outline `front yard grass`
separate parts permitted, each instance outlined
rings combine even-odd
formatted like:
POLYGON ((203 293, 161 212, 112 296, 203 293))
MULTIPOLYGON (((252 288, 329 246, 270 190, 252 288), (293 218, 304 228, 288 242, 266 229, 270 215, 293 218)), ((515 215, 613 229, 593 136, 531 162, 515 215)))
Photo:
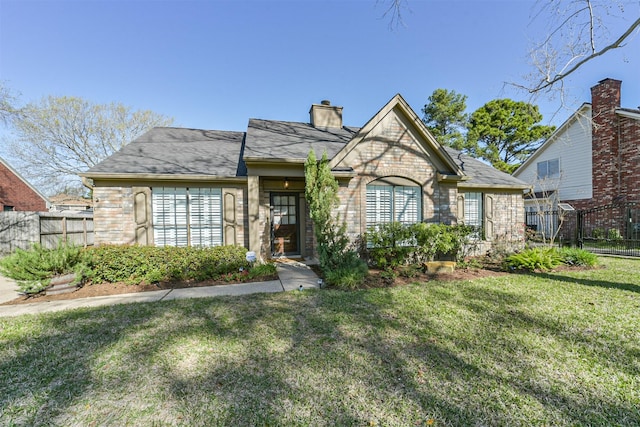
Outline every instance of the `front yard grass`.
POLYGON ((601 258, 603 269, 497 276, 468 281, 436 282, 349 292, 327 290, 125 305, 0 319, 0 425, 171 425, 202 426, 351 425, 358 426, 545 425, 640 425, 640 260, 601 258))

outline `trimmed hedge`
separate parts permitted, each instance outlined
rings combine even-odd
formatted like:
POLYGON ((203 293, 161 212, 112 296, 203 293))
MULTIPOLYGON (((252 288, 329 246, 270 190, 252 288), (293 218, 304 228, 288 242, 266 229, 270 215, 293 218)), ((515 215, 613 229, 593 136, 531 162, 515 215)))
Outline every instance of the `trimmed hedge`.
POLYGON ((109 282, 123 282, 127 284, 152 283, 163 281, 202 280, 222 278, 226 275, 238 272, 241 268, 246 269, 252 266, 246 259, 246 249, 241 246, 220 246, 208 248, 180 247, 120 246, 101 246, 88 249, 92 274, 91 278, 94 283, 109 282))

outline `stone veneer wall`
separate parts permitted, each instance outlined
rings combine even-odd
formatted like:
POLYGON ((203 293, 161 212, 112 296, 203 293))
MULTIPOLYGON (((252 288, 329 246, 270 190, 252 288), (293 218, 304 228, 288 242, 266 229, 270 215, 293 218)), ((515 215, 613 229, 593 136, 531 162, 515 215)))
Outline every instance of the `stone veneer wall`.
POLYGON ((94 212, 94 240, 96 246, 110 244, 135 244, 135 226, 133 194, 132 187, 95 187, 93 190, 94 212))
POLYGON ((342 203, 337 213, 346 220, 348 237, 353 241, 366 231, 366 185, 381 177, 396 176, 411 180, 422 187, 423 221, 428 222, 453 222, 455 215, 451 208, 456 205, 455 188, 450 187, 441 192, 440 186, 437 181, 436 170, 432 164, 425 159, 425 154, 401 120, 394 115, 390 114, 357 146, 342 161, 343 165, 352 167, 357 175, 345 185, 340 187, 339 196, 342 203))
POLYGON ((524 200, 522 191, 518 192, 504 193, 493 192, 485 193, 493 197, 493 212, 491 215, 493 223, 493 235, 487 240, 491 243, 491 248, 505 245, 505 250, 522 249, 525 239, 524 235, 525 229, 525 215, 524 200))
MULTIPOLYGON (((94 208, 94 223, 95 245, 118 244, 136 244, 135 233, 136 228, 133 187, 126 186, 116 187, 103 187, 97 186, 93 188, 94 208)), ((223 188, 223 203, 227 202, 226 193, 232 193, 234 201, 235 218, 225 218, 225 224, 230 223, 226 220, 235 220, 236 236, 236 244, 248 247, 248 216, 246 211, 247 203, 247 192, 242 188, 223 188)), ((148 212, 150 219, 153 212, 148 212)))

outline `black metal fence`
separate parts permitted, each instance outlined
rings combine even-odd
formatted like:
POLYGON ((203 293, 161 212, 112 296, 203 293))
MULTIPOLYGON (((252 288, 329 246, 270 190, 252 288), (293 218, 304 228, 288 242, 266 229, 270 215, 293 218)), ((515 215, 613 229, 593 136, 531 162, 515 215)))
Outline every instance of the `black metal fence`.
POLYGON ((623 203, 603 206, 588 210, 579 212, 577 228, 577 244, 581 247, 595 253, 611 254, 633 256, 640 256, 640 206, 636 203, 623 203))
POLYGON ((633 202, 627 202, 602 206, 587 210, 573 211, 551 211, 527 212, 526 223, 529 236, 535 240, 546 241, 552 241, 557 244, 577 246, 595 253, 631 256, 640 256, 640 204, 633 202))

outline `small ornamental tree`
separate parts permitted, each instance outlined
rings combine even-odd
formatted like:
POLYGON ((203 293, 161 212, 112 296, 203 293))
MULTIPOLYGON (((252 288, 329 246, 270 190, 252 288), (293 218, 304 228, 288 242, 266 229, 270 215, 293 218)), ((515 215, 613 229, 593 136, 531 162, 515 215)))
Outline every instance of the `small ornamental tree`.
POLYGON ((310 211, 310 216, 313 221, 320 267, 325 275, 328 283, 340 286, 345 284, 346 276, 348 275, 349 287, 356 287, 362 280, 366 272, 366 264, 359 259, 356 252, 348 249, 349 240, 346 234, 346 224, 340 221, 339 216, 334 216, 333 210, 339 206, 338 189, 338 183, 332 174, 326 152, 318 162, 315 152, 311 150, 305 163, 305 195, 310 211), (353 277, 354 271, 360 272, 357 278, 353 277))

